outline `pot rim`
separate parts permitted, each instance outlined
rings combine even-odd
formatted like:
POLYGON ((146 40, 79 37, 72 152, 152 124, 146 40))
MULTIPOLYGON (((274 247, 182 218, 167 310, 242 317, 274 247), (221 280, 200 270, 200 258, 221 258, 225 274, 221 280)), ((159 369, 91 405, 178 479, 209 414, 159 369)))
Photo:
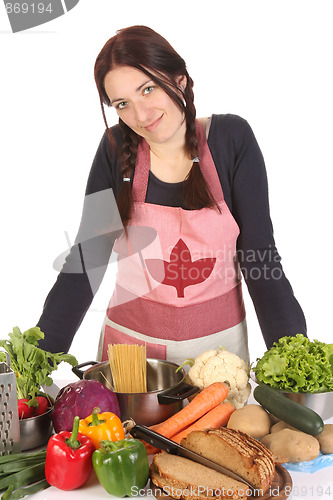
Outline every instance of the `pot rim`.
POLYGON ((43 417, 53 412, 54 406, 53 406, 49 408, 47 408, 49 409, 45 412, 39 415, 34 415, 34 416, 22 419, 23 418, 19 419, 19 423, 21 424, 21 422, 35 421, 42 418, 43 417))
MULTIPOLYGON (((156 358, 147 358, 147 362, 152 361, 156 361, 164 364, 173 365, 176 369, 179 368, 181 369, 178 371, 182 373, 182 378, 178 382, 171 386, 167 388, 144 392, 128 393, 115 391, 112 389, 115 394, 118 395, 131 396, 147 394, 157 394, 168 390, 168 391, 178 386, 184 381, 185 377, 185 370, 178 365, 178 364, 171 361, 164 360, 156 358)), ((83 372, 83 380, 90 380, 86 378, 86 374, 97 369, 98 366, 102 366, 109 365, 109 361, 101 361, 103 362, 98 362, 83 372)), ((112 385, 108 382, 110 386, 112 385)))

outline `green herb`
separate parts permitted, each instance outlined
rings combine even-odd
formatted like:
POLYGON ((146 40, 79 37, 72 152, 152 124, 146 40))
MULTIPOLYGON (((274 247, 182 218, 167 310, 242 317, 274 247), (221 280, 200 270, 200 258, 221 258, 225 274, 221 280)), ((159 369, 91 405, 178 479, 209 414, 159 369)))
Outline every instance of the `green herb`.
POLYGON ((326 344, 317 340, 312 342, 301 334, 298 334, 294 337, 282 337, 279 341, 274 343, 272 348, 265 353, 261 359, 257 359, 257 363, 254 369, 255 374, 258 381, 279 389, 295 392, 320 392, 333 391, 333 344, 326 344))
POLYGON ((41 480, 45 478, 45 461, 36 464, 31 466, 26 467, 20 471, 7 475, 4 477, 0 478, 0 490, 7 489, 11 485, 14 490, 25 485, 31 484, 33 482, 41 480))
POLYGON ((45 478, 45 470, 46 450, 41 450, 37 452, 24 452, 6 455, 0 457, 0 490, 8 489, 1 495, 1 500, 17 500, 27 495, 31 495, 49 486, 45 478))
POLYGON ((19 462, 33 460, 37 459, 41 461, 41 462, 46 459, 46 450, 39 450, 41 451, 23 452, 13 453, 6 455, 0 456, 0 471, 3 464, 7 464, 11 462, 19 462))
POLYGON ((46 479, 42 479, 42 480, 31 485, 32 486, 18 488, 14 491, 13 492, 13 487, 10 485, 3 495, 1 496, 1 500, 18 500, 28 495, 32 495, 36 493, 49 487, 50 486, 47 482, 46 479))
MULTIPOLYGON (((38 406, 36 399, 42 385, 51 386, 53 381, 50 375, 57 368, 58 364, 63 361, 68 363, 73 366, 77 365, 77 361, 75 357, 69 354, 59 353, 50 353, 38 347, 39 340, 44 339, 44 334, 39 327, 32 328, 22 333, 18 327, 14 327, 13 332, 9 333, 9 340, 0 340, 0 345, 10 356, 11 368, 16 374, 17 395, 18 399, 25 398, 32 398, 29 402, 29 406, 38 406)), ((5 361, 6 357, 5 352, 0 352, 0 361, 5 361)))

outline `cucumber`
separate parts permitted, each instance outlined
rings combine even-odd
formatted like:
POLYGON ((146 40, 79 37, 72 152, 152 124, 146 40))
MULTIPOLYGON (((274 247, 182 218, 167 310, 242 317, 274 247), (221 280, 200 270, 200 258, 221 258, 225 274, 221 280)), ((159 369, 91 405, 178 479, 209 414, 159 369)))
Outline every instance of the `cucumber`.
POLYGON ((324 428, 324 423, 321 417, 314 411, 286 397, 280 392, 264 385, 258 385, 253 392, 254 397, 258 403, 273 415, 299 430, 314 436, 321 433, 324 428))

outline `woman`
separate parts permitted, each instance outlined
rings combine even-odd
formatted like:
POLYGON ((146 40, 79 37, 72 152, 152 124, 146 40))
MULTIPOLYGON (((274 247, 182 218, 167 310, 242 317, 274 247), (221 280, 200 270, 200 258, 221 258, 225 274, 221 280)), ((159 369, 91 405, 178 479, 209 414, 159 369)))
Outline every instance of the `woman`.
POLYGON ((92 167, 86 193, 88 197, 77 242, 47 299, 38 326, 47 334, 43 345, 50 350, 66 351, 88 308, 100 281, 112 248, 118 253, 118 270, 116 286, 109 304, 100 339, 98 359, 107 359, 107 344, 112 343, 129 343, 146 344, 149 357, 164 358, 178 362, 211 348, 224 347, 248 361, 247 332, 239 269, 243 274, 253 301, 267 347, 283 335, 307 334, 304 315, 283 272, 275 245, 268 207, 266 173, 262 156, 251 129, 245 120, 235 115, 214 115, 209 118, 197 120, 193 97, 193 82, 182 59, 165 39, 147 27, 135 26, 120 31, 105 44, 96 61, 95 78, 100 97, 106 129, 92 167), (98 199, 110 192, 115 194, 124 232, 115 218, 88 234, 81 229, 87 227, 87 221, 98 219, 100 203, 91 208, 91 196, 98 195, 98 199), (114 107, 119 117, 119 125, 108 129, 103 105, 114 107), (88 281, 90 269, 96 270, 94 286, 88 281), (78 261, 82 263, 83 273, 74 270, 78 261))

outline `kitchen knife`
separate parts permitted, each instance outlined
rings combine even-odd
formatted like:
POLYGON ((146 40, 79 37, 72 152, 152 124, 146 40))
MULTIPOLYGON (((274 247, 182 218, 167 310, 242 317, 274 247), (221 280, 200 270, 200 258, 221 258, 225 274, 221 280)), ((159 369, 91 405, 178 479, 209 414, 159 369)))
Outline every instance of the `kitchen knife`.
POLYGON ((171 454, 181 456, 188 459, 210 468, 247 485, 251 492, 254 492, 254 487, 243 478, 235 473, 224 467, 184 447, 143 425, 136 424, 130 431, 130 434, 135 438, 141 439, 153 446, 157 448, 165 451, 171 454))

